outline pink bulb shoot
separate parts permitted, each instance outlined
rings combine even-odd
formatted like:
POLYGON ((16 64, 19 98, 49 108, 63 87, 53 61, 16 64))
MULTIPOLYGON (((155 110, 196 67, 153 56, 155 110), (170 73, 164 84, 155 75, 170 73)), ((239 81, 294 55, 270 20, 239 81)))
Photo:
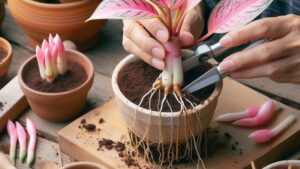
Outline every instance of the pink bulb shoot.
POLYGON ((233 124, 239 126, 243 126, 250 127, 262 125, 268 122, 272 117, 275 111, 278 110, 279 107, 278 104, 271 100, 270 100, 266 102, 260 107, 258 114, 254 117, 246 118, 235 121, 233 124))
POLYGON ((294 122, 296 120, 295 115, 290 115, 279 124, 272 129, 270 130, 259 130, 249 135, 249 139, 250 137, 254 142, 259 143, 266 143, 270 141, 275 137, 278 135, 294 122))
POLYGON ((27 158, 27 163, 30 167, 33 164, 34 160, 35 151, 36 145, 37 133, 35 124, 31 120, 27 118, 26 123, 26 128, 29 135, 29 140, 27 152, 28 153, 27 158))
POLYGON ((14 123, 10 120, 8 120, 7 126, 7 130, 10 140, 10 149, 9 156, 10 160, 14 166, 15 164, 16 153, 17 139, 17 131, 14 123))
POLYGON ((258 131, 257 131, 249 135, 249 139, 250 137, 254 142, 259 143, 265 143, 270 141, 275 135, 271 130, 260 130, 258 131))
POLYGON ((53 39, 53 37, 50 33, 49 38, 49 43, 47 40, 43 40, 42 45, 42 47, 37 46, 36 49, 36 55, 39 67, 40 75, 42 79, 46 79, 49 83, 52 83, 58 75, 58 74, 63 75, 64 75, 67 69, 67 60, 65 54, 65 50, 63 44, 59 35, 56 35, 53 39))
POLYGON ((247 108, 247 109, 241 112, 229 113, 221 115, 216 118, 216 121, 221 122, 230 122, 244 118, 254 117, 258 114, 259 110, 259 107, 250 107, 252 108, 247 108))
POLYGON ((26 155, 26 142, 27 136, 26 132, 24 128, 20 123, 16 122, 16 126, 18 138, 19 145, 20 149, 19 154, 19 160, 22 162, 24 162, 26 155))

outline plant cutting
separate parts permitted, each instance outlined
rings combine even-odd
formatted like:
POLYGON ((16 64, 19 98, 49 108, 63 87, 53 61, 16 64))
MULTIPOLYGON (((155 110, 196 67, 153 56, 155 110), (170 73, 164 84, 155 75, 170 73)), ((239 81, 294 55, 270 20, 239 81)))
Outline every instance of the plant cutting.
POLYGON ((89 17, 99 4, 101 0, 54 0, 7 0, 10 12, 17 23, 22 29, 27 36, 29 43, 32 47, 36 47, 36 45, 41 45, 43 40, 50 34, 48 33, 56 34, 56 33, 60 34, 63 40, 70 40, 75 43, 80 51, 84 51, 88 50, 98 43, 99 38, 99 34, 106 21, 100 21, 85 23, 85 20, 89 17))
POLYGON ((26 132, 24 128, 20 123, 16 122, 16 126, 18 139, 19 145, 19 160, 23 163, 25 159, 26 155, 27 140, 27 136, 26 132))
POLYGON ((7 124, 7 130, 10 140, 10 146, 9 157, 12 164, 15 165, 15 159, 16 155, 15 157, 17 142, 17 132, 15 124, 10 120, 9 120, 7 124))
POLYGON ((34 161, 34 157, 36 144, 37 135, 36 128, 34 124, 31 120, 27 118, 26 123, 26 128, 29 136, 29 140, 27 152, 27 162, 28 166, 31 166, 32 165, 34 161))
MULTIPOLYGON (((113 74, 113 88, 121 107, 122 112, 131 132, 138 137, 133 137, 135 140, 136 147, 142 147, 146 160, 153 161, 155 155, 152 150, 150 144, 157 143, 156 149, 158 153, 158 161, 162 164, 168 162, 172 166, 172 161, 177 161, 185 157, 192 158, 192 153, 196 154, 199 163, 204 167, 200 154, 199 147, 203 132, 210 122, 221 88, 221 83, 216 84, 212 90, 207 88, 208 94, 205 98, 202 92, 202 101, 195 95, 190 95, 182 92, 181 89, 185 83, 189 81, 192 74, 200 75, 200 72, 190 72, 184 75, 182 64, 182 57, 181 48, 178 38, 184 19, 188 11, 197 6, 201 0, 133 0, 129 1, 115 0, 104 0, 99 6, 89 20, 100 19, 140 19, 157 18, 161 20, 168 29, 171 37, 167 43, 163 44, 166 52, 166 66, 162 73, 156 73, 154 78, 148 74, 154 74, 155 70, 151 70, 137 60, 134 56, 130 56, 123 60, 116 68, 113 74), (127 93, 127 88, 123 88, 124 84, 128 86, 132 86, 136 92, 127 93), (144 85, 152 83, 148 89, 141 87, 136 81, 140 82, 144 85), (142 71, 145 77, 144 79, 137 79, 142 71), (180 143, 185 143, 182 153, 179 147, 180 143), (130 71, 135 72, 136 77, 130 76, 130 71), (141 96, 139 92, 143 92, 141 96)), ((273 0, 253 0, 249 1, 243 0, 236 1, 228 0, 222 0, 213 11, 209 20, 209 33, 198 41, 195 45, 203 41, 213 33, 227 32, 238 27, 245 25, 261 13, 273 0)), ((203 68, 208 65, 204 65, 197 67, 204 73, 208 68, 203 72, 203 68)))
POLYGON ((94 69, 90 60, 83 54, 74 50, 65 49, 59 34, 54 37, 50 33, 48 40, 44 40, 41 46, 36 46, 36 55, 27 60, 20 68, 18 74, 19 81, 21 88, 25 95, 33 112, 43 118, 54 121, 64 121, 74 117, 79 113, 85 104, 87 94, 93 82, 94 74, 94 69))

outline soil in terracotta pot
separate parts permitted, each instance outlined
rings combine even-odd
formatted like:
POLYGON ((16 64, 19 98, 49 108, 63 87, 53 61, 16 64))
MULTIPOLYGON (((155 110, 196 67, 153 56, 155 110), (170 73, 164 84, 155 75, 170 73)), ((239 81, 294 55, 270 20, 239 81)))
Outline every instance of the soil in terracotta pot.
POLYGON ((47 81, 42 79, 40 76, 38 65, 36 61, 31 64, 31 68, 26 73, 24 77, 24 81, 26 85, 33 89, 41 92, 52 93, 68 91, 77 88, 87 80, 87 75, 84 68, 79 64, 73 61, 68 60, 68 69, 65 75, 61 76, 59 75, 52 83, 48 83, 47 81))
MULTIPOLYGON (((118 84, 122 92, 125 96, 127 98, 132 102, 138 105, 142 98, 152 87, 152 85, 157 78, 161 72, 147 64, 142 61, 138 60, 138 61, 133 62, 128 65, 121 70, 118 77, 118 84)), ((197 92, 192 95, 188 94, 185 97, 197 105, 201 103, 209 97, 212 93, 214 91, 215 85, 211 85, 197 92)), ((196 68, 185 73, 185 80, 186 84, 188 84, 203 74, 212 67, 210 64, 206 63, 201 65, 196 68)), ((163 98, 163 92, 160 92, 160 98, 159 96, 159 92, 157 92, 152 96, 151 106, 151 110, 158 111, 158 105, 157 107, 158 102, 161 102, 161 98, 163 98)), ((169 94, 167 99, 172 107, 173 111, 180 111, 181 106, 173 95, 169 94)), ((149 109, 149 100, 150 96, 149 95, 143 103, 142 103, 141 107, 149 109)), ((171 111, 167 104, 164 104, 162 111, 165 112, 171 112, 171 111)), ((186 108, 191 108, 191 105, 185 101, 186 108)))
POLYGON ((0 46, 0 63, 1 63, 3 59, 7 56, 7 52, 4 48, 0 46))

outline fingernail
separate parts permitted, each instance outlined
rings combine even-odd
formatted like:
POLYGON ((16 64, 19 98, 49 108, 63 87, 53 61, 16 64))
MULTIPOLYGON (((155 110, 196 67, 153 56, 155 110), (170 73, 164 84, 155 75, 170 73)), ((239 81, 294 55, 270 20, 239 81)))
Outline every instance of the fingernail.
POLYGON ((222 38, 221 38, 220 42, 222 46, 229 46, 232 42, 233 41, 231 36, 230 35, 226 35, 222 38))
POLYGON ((163 59, 164 57, 164 50, 160 48, 156 47, 155 46, 152 50, 152 53, 153 57, 160 59, 163 59))
POLYGON ((158 40, 162 42, 167 42, 168 40, 168 32, 165 31, 161 29, 159 29, 156 33, 155 35, 158 40))
POLYGON ((220 64, 220 66, 221 70, 227 72, 228 72, 234 69, 235 65, 233 61, 231 60, 233 59, 229 59, 224 61, 220 64))
POLYGON ((151 63, 152 61, 152 65, 158 69, 163 70, 164 68, 164 62, 158 59, 154 58, 152 58, 151 63))

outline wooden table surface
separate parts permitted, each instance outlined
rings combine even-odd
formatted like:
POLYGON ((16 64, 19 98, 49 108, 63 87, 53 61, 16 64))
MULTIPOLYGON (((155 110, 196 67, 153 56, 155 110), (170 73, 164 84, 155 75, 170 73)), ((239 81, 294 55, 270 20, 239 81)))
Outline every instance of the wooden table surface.
MULTIPOLYGON (((122 47, 122 23, 119 21, 109 21, 102 31, 101 35, 101 40, 97 46, 85 54, 91 59, 95 66, 95 81, 89 94, 86 109, 82 112, 87 112, 92 109, 99 106, 113 97, 113 93, 111 88, 110 81, 112 72, 117 63, 127 54, 122 47)), ((48 122, 38 117, 28 108, 17 120, 24 124, 27 117, 30 118, 36 123, 38 130, 38 140, 36 164, 45 161, 52 161, 56 163, 59 163, 57 136, 57 132, 70 122, 60 123, 48 122)), ((34 54, 34 49, 30 47, 24 34, 21 29, 17 25, 9 13, 8 9, 6 9, 6 16, 2 26, 2 32, 0 36, 9 40, 13 47, 13 62, 7 75, 4 79, 0 81, 0 89, 15 76, 20 65, 28 58, 34 54)), ((260 78, 261 79, 245 80, 239 80, 243 83, 258 90, 258 91, 294 108, 300 109, 300 85, 288 84, 277 84, 268 79, 260 78)), ((10 140, 5 132, 0 135, 0 151, 6 148, 10 140)), ((62 153, 62 161, 64 165, 74 161, 62 153)), ((18 163, 17 167, 21 169, 26 169, 30 167, 18 163)), ((296 149, 295 151, 295 155, 300 154, 296 149)))

